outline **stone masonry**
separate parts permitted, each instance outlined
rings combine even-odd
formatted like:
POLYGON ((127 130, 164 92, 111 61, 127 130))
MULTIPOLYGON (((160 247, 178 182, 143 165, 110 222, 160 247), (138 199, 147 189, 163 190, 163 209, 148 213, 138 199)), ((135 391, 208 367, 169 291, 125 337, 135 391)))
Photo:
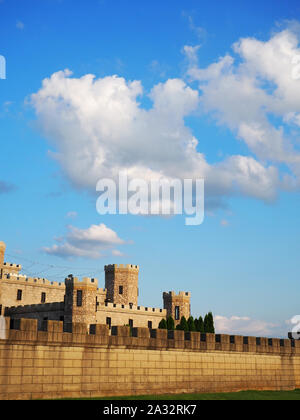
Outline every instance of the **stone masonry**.
POLYGON ((180 331, 152 330, 144 328, 113 327, 110 331, 107 325, 92 325, 88 331, 85 324, 73 324, 69 332, 64 332, 63 322, 47 321, 39 331, 36 320, 22 319, 18 322, 5 318, 0 334, 0 399, 36 399, 102 397, 130 395, 142 395, 211 392, 229 392, 245 390, 293 390, 300 387, 300 341, 237 336, 191 333, 180 331))
MULTIPOLYGON (((11 317, 13 319, 28 318, 37 319, 40 328, 45 320, 62 321, 67 324, 74 322, 88 325, 95 324, 107 324, 111 327, 129 325, 133 327, 157 328, 160 321, 170 315, 175 319, 178 315, 188 318, 190 314, 190 293, 180 292, 177 296, 175 292, 164 293, 164 309, 138 306, 138 289, 139 265, 105 265, 105 289, 99 288, 97 279, 85 278, 81 281, 71 275, 63 283, 51 282, 46 279, 28 277, 20 274, 21 266, 4 262, 5 250, 5 244, 0 241, 0 314, 11 317)), ((180 321, 176 320, 176 324, 180 321)))

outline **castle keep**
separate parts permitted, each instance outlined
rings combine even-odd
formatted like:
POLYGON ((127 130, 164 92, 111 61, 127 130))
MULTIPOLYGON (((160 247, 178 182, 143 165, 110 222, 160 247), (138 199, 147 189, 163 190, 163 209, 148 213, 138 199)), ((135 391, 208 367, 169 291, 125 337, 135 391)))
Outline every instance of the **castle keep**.
POLYGON ((133 327, 141 327, 153 329, 157 328, 161 319, 171 316, 175 319, 175 323, 178 324, 182 316, 190 317, 190 293, 182 292, 178 294, 171 292, 163 294, 164 309, 138 306, 138 288, 139 266, 133 265, 105 265, 105 288, 98 288, 98 279, 85 278, 81 281, 71 275, 62 283, 51 282, 45 279, 28 277, 20 274, 21 266, 4 262, 5 250, 5 244, 0 241, 0 315, 8 316, 12 319, 28 318, 37 319, 40 327, 46 320, 62 321, 66 324, 79 323, 88 325, 97 324, 105 324, 110 327, 129 325, 133 327))

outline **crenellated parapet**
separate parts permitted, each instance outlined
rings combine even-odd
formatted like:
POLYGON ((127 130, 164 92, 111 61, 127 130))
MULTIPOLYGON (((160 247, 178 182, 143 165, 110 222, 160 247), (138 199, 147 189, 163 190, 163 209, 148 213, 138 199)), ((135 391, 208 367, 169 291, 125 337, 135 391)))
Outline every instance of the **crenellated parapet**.
POLYGON ((165 317, 166 313, 165 309, 140 306, 131 305, 115 304, 106 302, 100 309, 124 310, 125 312, 132 311, 132 312, 136 311, 140 313, 143 313, 151 315, 152 314, 159 315, 163 318, 165 317))
POLYGON ((164 292, 163 294, 164 298, 165 296, 172 297, 172 298, 176 297, 191 298, 191 293, 189 292, 185 292, 181 291, 177 294, 176 292, 172 291, 168 292, 164 292))
POLYGON ((86 277, 82 279, 80 279, 71 275, 65 279, 65 284, 68 285, 72 284, 75 287, 79 287, 90 286, 94 287, 98 289, 98 279, 94 278, 90 278, 86 277))
POLYGON ((65 287, 65 283, 61 282, 50 281, 44 278, 36 278, 28 277, 25 275, 8 274, 4 274, 2 278, 2 281, 27 285, 27 284, 41 286, 51 286, 61 288, 63 289, 65 287))
POLYGON ((11 320, 8 316, 5 320, 6 330, 6 341, 27 341, 54 343, 61 343, 65 345, 78 343, 90 346, 115 346, 130 349, 166 350, 171 349, 176 350, 206 353, 208 351, 224 353, 242 353, 290 356, 300 356, 300 340, 281 339, 277 338, 257 337, 217 334, 202 334, 198 332, 170 331, 157 329, 139 328, 132 328, 125 326, 113 326, 110 330, 108 325, 93 324, 89 325, 78 323, 65 324, 59 321, 48 321, 39 326, 37 320, 29 319, 19 319, 11 320))
POLYGON ((139 271, 139 267, 138 265, 124 264, 113 264, 109 265, 105 265, 105 271, 113 271, 119 269, 117 270, 123 269, 137 271, 139 271))
POLYGON ((4 262, 1 268, 2 272, 2 276, 6 274, 14 274, 18 275, 22 268, 22 266, 18 264, 15 264, 4 262))

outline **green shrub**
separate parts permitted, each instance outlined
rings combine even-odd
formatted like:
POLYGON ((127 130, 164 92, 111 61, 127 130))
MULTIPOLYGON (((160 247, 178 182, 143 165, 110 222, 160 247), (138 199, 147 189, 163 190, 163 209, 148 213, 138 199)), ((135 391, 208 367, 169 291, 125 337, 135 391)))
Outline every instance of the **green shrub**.
POLYGON ((161 329, 167 329, 167 323, 165 319, 162 319, 159 324, 158 328, 161 329))
POLYGON ((167 320, 167 328, 170 332, 170 330, 174 330, 175 328, 175 323, 173 318, 171 317, 173 316, 169 316, 167 320))

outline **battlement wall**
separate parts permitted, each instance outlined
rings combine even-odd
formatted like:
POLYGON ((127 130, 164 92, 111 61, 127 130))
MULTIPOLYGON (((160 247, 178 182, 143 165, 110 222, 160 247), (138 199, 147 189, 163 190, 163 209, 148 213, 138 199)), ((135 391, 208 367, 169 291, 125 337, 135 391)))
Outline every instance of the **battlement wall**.
POLYGON ((21 283, 34 285, 37 286, 52 286, 53 288, 57 288, 64 289, 65 287, 65 283, 63 282, 58 282, 50 281, 44 278, 35 278, 27 277, 26 275, 8 274, 4 274, 2 278, 1 280, 0 278, 0 285, 2 281, 13 283, 17 283, 21 284, 21 283))
MULTIPOLYGON (((5 337, 4 341, 38 341, 52 343, 67 343, 95 345, 105 343, 109 345, 119 345, 134 348, 140 347, 157 350, 178 349, 196 352, 211 351, 237 353, 249 353, 273 355, 300 356, 300 340, 285 339, 261 337, 216 334, 193 332, 186 332, 177 330, 171 331, 157 329, 139 328, 131 328, 127 326, 113 326, 110 330, 108 325, 98 324, 87 325, 78 323, 66 324, 60 321, 48 321, 41 332, 35 319, 25 319, 11 320, 8 316, 5 319, 5 337), (53 335, 54 331, 58 335, 53 335), (100 341, 98 342, 96 336, 100 341)), ((62 308, 62 303, 55 303, 48 306, 57 309, 62 308)))
POLYGON ((69 276, 69 277, 65 279, 65 284, 72 284, 76 287, 77 286, 95 286, 97 289, 98 287, 98 279, 85 277, 82 280, 76 277, 73 277, 69 276))
POLYGON ((22 268, 22 266, 18 264, 14 264, 6 262, 3 263, 3 268, 9 268, 21 270, 22 268))
POLYGON ((165 309, 140 306, 131 305, 133 306, 127 305, 109 303, 105 303, 101 308, 105 310, 108 309, 115 309, 129 311, 138 311, 139 313, 143 312, 159 314, 163 317, 166 312, 165 309))
POLYGON ((97 288, 97 294, 106 294, 107 290, 108 289, 102 288, 97 288))
POLYGON ((105 267, 105 271, 114 271, 116 269, 124 269, 136 271, 139 271, 139 266, 137 265, 132 265, 128 264, 126 265, 122 264, 116 265, 118 264, 114 264, 112 265, 106 265, 105 267))
POLYGON ((83 324, 64 325, 60 322, 52 321, 44 322, 41 328, 37 329, 37 321, 22 319, 11 322, 7 317, 0 325, 0 399, 27 399, 93 397, 99 396, 163 394, 170 393, 219 392, 247 390, 291 390, 300 387, 300 341, 261 338, 193 333, 179 331, 151 330, 144 328, 113 327, 110 331, 106 325, 91 325, 89 329, 83 324))
POLYGON ((191 293, 189 292, 185 292, 181 291, 177 294, 173 291, 169 291, 171 292, 164 292, 163 294, 164 298, 165 296, 168 297, 182 297, 191 298, 191 293))

